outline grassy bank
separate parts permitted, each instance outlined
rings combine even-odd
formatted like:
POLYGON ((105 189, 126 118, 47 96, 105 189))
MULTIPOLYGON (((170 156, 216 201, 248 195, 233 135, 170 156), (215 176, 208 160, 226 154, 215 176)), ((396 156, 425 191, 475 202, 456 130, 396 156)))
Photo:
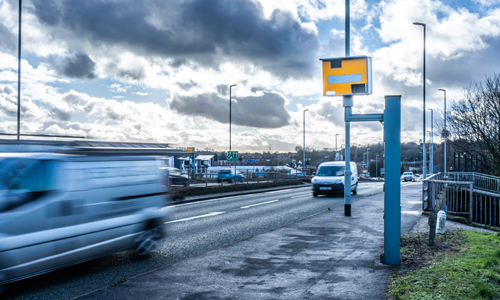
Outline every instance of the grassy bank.
POLYGON ((428 246, 428 233, 411 234, 403 236, 401 240, 401 266, 396 269, 391 279, 392 283, 389 289, 390 299, 500 299, 500 233, 492 233, 461 230, 447 231, 444 235, 436 235, 436 244, 432 247, 428 246))

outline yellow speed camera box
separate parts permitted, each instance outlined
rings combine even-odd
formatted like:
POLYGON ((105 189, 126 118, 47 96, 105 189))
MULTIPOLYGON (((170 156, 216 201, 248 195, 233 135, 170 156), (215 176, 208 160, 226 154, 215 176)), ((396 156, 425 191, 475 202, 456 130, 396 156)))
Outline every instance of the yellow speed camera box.
POLYGON ((323 77, 323 96, 365 95, 372 94, 372 68, 371 57, 363 56, 355 56, 351 57, 343 57, 337 58, 321 59, 322 63, 323 77))

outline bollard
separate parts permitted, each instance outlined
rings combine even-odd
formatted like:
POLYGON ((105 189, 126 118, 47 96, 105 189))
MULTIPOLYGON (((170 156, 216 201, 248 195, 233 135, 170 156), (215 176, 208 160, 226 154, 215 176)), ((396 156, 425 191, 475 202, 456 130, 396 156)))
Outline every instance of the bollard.
POLYGON ((445 211, 441 210, 440 210, 437 215, 437 222, 436 233, 443 234, 445 233, 445 229, 446 215, 445 211))
POLYGON ((431 211, 429 215, 428 224, 430 228, 429 233, 429 246, 434 246, 436 230, 437 218, 437 214, 435 211, 431 211))

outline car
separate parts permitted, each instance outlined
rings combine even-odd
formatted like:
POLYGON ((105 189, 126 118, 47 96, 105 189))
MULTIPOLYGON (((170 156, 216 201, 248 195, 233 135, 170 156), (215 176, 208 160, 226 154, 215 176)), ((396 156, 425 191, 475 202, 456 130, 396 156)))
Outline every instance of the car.
POLYGON ((238 172, 233 169, 223 169, 218 171, 217 178, 217 182, 221 182, 225 181, 233 183, 237 181, 243 182, 245 177, 241 172, 238 172))
POLYGON ((169 167, 164 167, 163 170, 168 170, 169 177, 169 181, 171 185, 177 185, 188 186, 188 181, 189 179, 187 175, 183 174, 181 170, 177 168, 169 167))
MULTIPOLYGON (((344 183, 345 161, 335 161, 333 162, 327 162, 320 164, 317 171, 315 176, 311 179, 312 187, 313 197, 323 194, 337 194, 344 193, 344 183)), ((353 162, 351 162, 351 191, 355 196, 358 191, 358 176, 356 164, 353 162)))
POLYGON ((127 249, 134 248, 137 253, 142 255, 151 253, 157 242, 165 233, 164 223, 171 210, 167 205, 168 189, 163 183, 157 160, 154 156, 108 156, 46 153, 1 153, 0 158, 0 289, 6 284, 127 249))
POLYGON ((415 180, 416 179, 414 174, 412 173, 414 172, 404 172, 402 176, 402 178, 401 176, 403 182, 410 181, 414 182, 415 180))

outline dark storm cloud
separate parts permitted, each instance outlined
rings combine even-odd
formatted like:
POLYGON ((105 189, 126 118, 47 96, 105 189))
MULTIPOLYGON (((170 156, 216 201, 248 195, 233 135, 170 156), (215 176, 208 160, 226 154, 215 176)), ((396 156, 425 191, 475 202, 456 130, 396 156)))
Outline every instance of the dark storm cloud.
POLYGON ((0 23, 0 52, 4 52, 8 53, 13 54, 16 52, 17 48, 17 43, 16 36, 11 32, 9 30, 3 23, 0 23))
POLYGON ((229 57, 233 60, 249 61, 281 77, 307 77, 311 74, 319 47, 317 36, 313 33, 303 29, 290 13, 278 10, 274 11, 269 20, 264 17, 263 8, 258 4, 250 0, 175 0, 166 2, 157 0, 141 1, 109 1, 97 0, 75 1, 53 0, 34 0, 35 14, 41 22, 52 27, 54 36, 58 35, 61 28, 66 28, 81 39, 85 39, 96 45, 119 45, 143 55, 154 54, 172 58, 174 64, 184 64, 186 59, 193 60, 202 65, 217 67, 220 61, 229 57))
POLYGON ((95 71, 96 64, 88 55, 80 53, 76 54, 70 54, 64 58, 60 58, 50 57, 48 61, 52 68, 60 75, 66 76, 71 78, 84 79, 90 80, 97 78, 95 71))
POLYGON ((61 110, 57 108, 53 108, 51 109, 52 117, 55 119, 59 121, 69 121, 71 118, 71 114, 67 112, 61 110))
MULTIPOLYGON (((278 128, 289 124, 290 120, 290 116, 285 108, 285 100, 281 95, 273 93, 265 93, 261 96, 254 96, 239 98, 232 102, 232 123, 238 125, 262 128, 278 128)), ((209 94, 203 94, 195 97, 185 96, 180 96, 174 97, 169 107, 185 115, 193 115, 206 117, 222 123, 229 123, 229 101, 218 96, 214 93, 209 94)))

